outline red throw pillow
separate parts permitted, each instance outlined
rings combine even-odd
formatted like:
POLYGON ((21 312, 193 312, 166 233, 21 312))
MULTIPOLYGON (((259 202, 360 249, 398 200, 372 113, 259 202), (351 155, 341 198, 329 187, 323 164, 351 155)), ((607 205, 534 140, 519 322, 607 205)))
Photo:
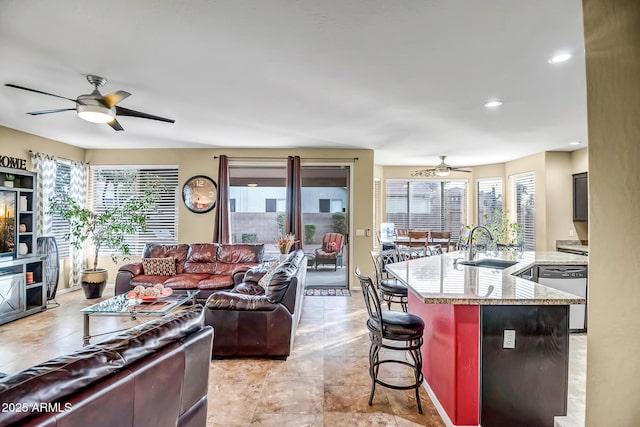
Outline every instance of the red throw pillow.
POLYGON ((323 250, 330 253, 332 252, 336 252, 338 250, 338 246, 336 242, 325 242, 323 250))

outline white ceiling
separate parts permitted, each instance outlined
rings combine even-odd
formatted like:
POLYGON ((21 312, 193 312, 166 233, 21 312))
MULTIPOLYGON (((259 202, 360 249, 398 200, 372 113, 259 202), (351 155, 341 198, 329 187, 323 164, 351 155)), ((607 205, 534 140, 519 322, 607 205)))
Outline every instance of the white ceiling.
POLYGON ((572 150, 569 141, 587 142, 585 76, 581 0, 135 0, 86 1, 1 0, 0 9, 0 82, 21 85, 72 98, 92 90, 84 76, 93 73, 108 78, 103 94, 123 89, 133 94, 119 106, 175 119, 175 124, 128 117, 118 118, 125 132, 80 120, 73 111, 39 116, 26 115, 27 111, 75 107, 71 101, 0 86, 0 125, 86 148, 246 147, 374 148, 376 163, 384 165, 436 165, 442 153, 453 167, 508 161, 545 150, 572 150), (559 50, 570 50, 574 56, 569 62, 553 65, 546 60, 559 50), (482 106, 488 98, 501 98, 505 104, 492 111, 482 106))

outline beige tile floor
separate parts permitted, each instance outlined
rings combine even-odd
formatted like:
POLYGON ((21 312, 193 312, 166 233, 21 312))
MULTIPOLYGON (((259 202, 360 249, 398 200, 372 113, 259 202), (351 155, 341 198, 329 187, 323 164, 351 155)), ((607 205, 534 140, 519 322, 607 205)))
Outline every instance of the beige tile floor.
MULTIPOLYGON (((285 361, 255 358, 212 360, 210 371, 208 426, 418 426, 445 426, 425 392, 420 390, 424 414, 418 415, 413 391, 398 391, 377 387, 373 406, 367 405, 370 388, 368 372, 368 356, 369 340, 364 324, 366 311, 361 293, 355 290, 352 297, 306 297, 292 355, 285 361)), ((90 304, 80 292, 71 292, 57 297, 62 306, 0 326, 0 371, 11 373, 79 348, 82 340, 82 316, 78 310, 90 304)), ((576 424, 573 419, 563 419, 562 427, 584 425, 584 373, 586 340, 585 336, 571 338, 569 412, 583 416, 576 424)), ((101 317, 91 320, 91 334, 106 332, 132 326, 139 323, 125 318, 101 317)), ((409 372, 401 367, 382 371, 381 376, 398 381, 409 380, 409 372)), ((105 297, 113 295, 113 289, 106 288, 105 297)))
MULTIPOLYGON (((292 355, 285 361, 255 358, 212 360, 210 372, 208 426, 417 426, 445 426, 424 391, 420 390, 424 415, 418 415, 413 391, 398 391, 377 387, 373 407, 367 405, 370 388, 368 372, 368 356, 369 340, 364 324, 366 313, 363 298, 358 291, 351 297, 306 297, 292 355)), ((11 373, 79 348, 82 341, 82 316, 78 310, 90 304, 79 291, 57 296, 59 307, 0 326, 0 371, 11 373)), ((132 326, 139 323, 125 318, 97 317, 91 319, 91 334, 105 332, 132 326)), ((401 367, 382 372, 382 376, 400 381, 409 379, 410 372, 401 367)), ((105 297, 113 295, 113 289, 106 288, 105 297)))

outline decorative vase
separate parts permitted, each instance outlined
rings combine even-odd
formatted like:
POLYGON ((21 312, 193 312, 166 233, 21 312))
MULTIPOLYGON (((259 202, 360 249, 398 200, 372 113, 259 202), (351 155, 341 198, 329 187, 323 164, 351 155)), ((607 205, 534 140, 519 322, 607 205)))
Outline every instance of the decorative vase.
POLYGON ((108 277, 108 270, 104 269, 99 269, 95 270, 83 270, 81 274, 81 285, 86 298, 87 299, 91 299, 100 298, 106 286, 108 277))
POLYGON ((22 223, 19 226, 19 232, 23 233, 26 232, 26 224, 22 223))
POLYGON ((21 255, 25 255, 27 254, 29 250, 27 244, 25 243, 20 243, 19 246, 19 254, 21 255))

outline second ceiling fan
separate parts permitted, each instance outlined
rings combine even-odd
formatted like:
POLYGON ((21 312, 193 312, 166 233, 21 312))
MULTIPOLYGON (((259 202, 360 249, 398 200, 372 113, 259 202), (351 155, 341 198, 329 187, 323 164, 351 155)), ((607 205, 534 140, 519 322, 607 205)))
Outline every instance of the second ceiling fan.
POLYGON ((118 106, 117 104, 132 94, 125 91, 117 91, 103 96, 99 91, 98 88, 106 84, 107 80, 103 77, 92 75, 87 75, 87 80, 94 86, 94 90, 90 93, 81 95, 74 99, 30 88, 9 83, 5 84, 6 86, 37 93, 64 99, 77 103, 75 108, 56 109, 30 112, 26 114, 35 115, 41 115, 75 110, 80 118, 95 123, 106 123, 117 131, 123 131, 124 129, 117 120, 115 116, 126 116, 142 118, 166 122, 175 124, 175 120, 145 113, 118 106))
POLYGON ((456 167, 452 167, 445 163, 446 155, 442 155, 438 157, 441 159, 441 163, 436 166, 432 168, 416 170, 410 175, 416 177, 432 177, 436 176, 443 177, 447 176, 453 171, 470 173, 471 171, 456 167))

